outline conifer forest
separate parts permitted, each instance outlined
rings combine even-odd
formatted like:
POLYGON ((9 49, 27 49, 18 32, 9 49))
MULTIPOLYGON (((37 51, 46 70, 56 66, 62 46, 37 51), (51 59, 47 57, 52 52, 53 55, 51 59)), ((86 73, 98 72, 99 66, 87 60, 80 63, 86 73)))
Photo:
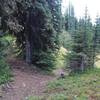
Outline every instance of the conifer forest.
MULTIPOLYGON (((96 18, 92 18, 91 11, 89 14, 89 5, 84 6, 84 12, 82 16, 77 16, 77 13, 82 13, 75 9, 75 2, 72 1, 77 1, 78 6, 79 5, 78 9, 81 9, 80 2, 78 5, 78 1, 85 1, 83 0, 65 0, 70 2, 63 3, 64 0, 4 0, 0 0, 0 100, 100 100, 100 14, 100 7, 97 14, 94 14, 96 18)), ((99 0, 92 0, 95 2, 100 3, 99 0)), ((93 14, 94 9, 95 8, 91 9, 93 14)), ((92 5, 92 1, 89 4, 92 5)), ((94 5, 96 9, 96 4, 94 4, 94 5)))

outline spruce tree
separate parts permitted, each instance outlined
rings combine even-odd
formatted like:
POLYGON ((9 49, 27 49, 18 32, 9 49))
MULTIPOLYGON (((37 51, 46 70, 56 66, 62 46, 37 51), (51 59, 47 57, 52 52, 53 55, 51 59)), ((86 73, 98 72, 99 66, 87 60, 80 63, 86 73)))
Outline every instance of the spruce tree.
POLYGON ((52 16, 52 20, 53 26, 55 32, 54 37, 55 35, 55 42, 58 46, 59 44, 59 34, 61 33, 62 27, 62 17, 61 8, 61 4, 62 0, 47 0, 52 16))
POLYGON ((95 28, 93 42, 93 58, 94 62, 93 65, 95 63, 95 59, 96 55, 100 54, 100 17, 97 15, 95 28))
POLYGON ((72 46, 70 57, 70 66, 73 72, 83 71, 87 69, 88 68, 94 67, 93 66, 93 28, 92 23, 89 16, 87 12, 87 8, 86 7, 85 14, 84 18, 83 18, 79 20, 78 24, 72 25, 75 27, 75 31, 72 32, 71 35, 73 43, 72 46))
POLYGON ((84 52, 87 56, 88 61, 87 62, 87 67, 91 68, 92 66, 93 68, 93 26, 89 15, 88 14, 88 10, 86 6, 85 10, 84 23, 84 52))
MULTIPOLYGON (((16 42, 17 46, 19 49, 22 56, 26 61, 26 62, 30 64, 34 63, 36 65, 40 67, 42 67, 42 66, 46 68, 50 66, 51 67, 53 67, 54 58, 52 54, 51 54, 58 46, 57 47, 58 42, 58 38, 61 28, 61 2, 60 0, 56 1, 56 0, 55 1, 54 5, 50 6, 51 3, 51 0, 48 3, 48 0, 3 0, 5 1, 0 1, 0 10, 2 22, 2 29, 6 31, 6 30, 8 31, 16 37, 16 42)), ((52 1, 53 2, 54 0, 52 1)))
MULTIPOLYGON (((30 63, 32 62, 33 56, 34 55, 33 53, 42 51, 46 52, 49 49, 53 49, 55 44, 54 41, 54 33, 53 24, 51 23, 52 17, 49 6, 48 7, 48 2, 45 0, 38 0, 32 1, 34 0, 8 0, 10 1, 6 0, 8 1, 0 1, 0 12, 5 14, 1 14, 2 20, 2 22, 7 22, 6 23, 6 25, 4 25, 4 23, 2 23, 2 27, 3 25, 5 26, 7 25, 7 29, 5 29, 10 31, 10 33, 13 33, 17 39, 17 43, 19 48, 21 49, 24 56, 27 62, 30 63), (6 7, 3 9, 4 5, 6 7)), ((3 27, 1 28, 4 29, 3 27)))
POLYGON ((77 25, 75 25, 77 22, 77 19, 75 17, 74 7, 71 2, 70 2, 66 11, 65 16, 65 28, 68 32, 69 31, 70 34, 74 32, 75 30, 75 26, 77 27, 77 25))

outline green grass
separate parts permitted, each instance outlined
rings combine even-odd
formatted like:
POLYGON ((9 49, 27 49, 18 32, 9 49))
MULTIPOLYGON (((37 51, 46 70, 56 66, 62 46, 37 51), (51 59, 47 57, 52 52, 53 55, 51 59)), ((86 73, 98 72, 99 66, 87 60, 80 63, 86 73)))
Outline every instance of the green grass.
MULTIPOLYGON (((0 49, 0 85, 8 81, 9 79, 10 81, 11 72, 8 65, 6 63, 5 59, 7 56, 7 52, 5 51, 8 51, 9 42, 11 39, 11 37, 9 36, 5 36, 1 38, 0 39, 0 44, 1 42, 0 49)), ((11 58, 11 55, 10 56, 11 58)))
POLYGON ((8 65, 6 64, 4 60, 0 60, 0 85, 5 83, 10 80, 11 76, 11 72, 8 65))
POLYGON ((74 74, 71 76, 66 76, 66 78, 64 79, 58 79, 49 83, 48 86, 47 90, 44 92, 46 92, 46 96, 45 96, 41 99, 42 98, 32 99, 32 96, 30 100, 100 100, 100 69, 92 69, 90 70, 89 70, 82 74, 74 74))

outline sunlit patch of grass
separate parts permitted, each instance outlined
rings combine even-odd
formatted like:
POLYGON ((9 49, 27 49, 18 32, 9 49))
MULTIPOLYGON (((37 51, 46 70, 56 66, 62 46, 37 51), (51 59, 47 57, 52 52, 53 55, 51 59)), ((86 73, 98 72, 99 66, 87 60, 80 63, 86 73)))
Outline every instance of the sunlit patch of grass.
POLYGON ((100 68, 100 60, 96 62, 95 65, 97 68, 100 68))
POLYGON ((95 57, 99 60, 95 62, 95 66, 96 68, 100 68, 100 55, 98 55, 95 57))
POLYGON ((57 94, 53 94, 42 97, 34 96, 29 97, 29 99, 27 100, 67 100, 67 96, 63 94, 55 93, 57 94))
POLYGON ((27 99, 30 100, 41 100, 42 98, 43 97, 35 96, 31 96, 27 99))

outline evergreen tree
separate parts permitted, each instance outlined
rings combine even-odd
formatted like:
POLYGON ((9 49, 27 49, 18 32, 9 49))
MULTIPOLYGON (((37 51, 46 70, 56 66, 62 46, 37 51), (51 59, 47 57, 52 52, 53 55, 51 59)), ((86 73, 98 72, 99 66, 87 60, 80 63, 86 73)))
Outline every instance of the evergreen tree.
POLYGON ((93 42, 93 59, 95 63, 95 59, 96 55, 100 53, 100 18, 97 14, 96 22, 94 35, 93 42))
POLYGON ((9 31, 9 33, 14 34, 14 35, 16 38, 17 47, 19 48, 21 54, 26 61, 26 62, 30 64, 33 63, 37 65, 45 67, 45 68, 51 66, 49 67, 53 67, 54 58, 51 52, 55 51, 56 46, 57 48, 58 42, 58 38, 61 28, 61 1, 59 0, 52 1, 52 2, 48 0, 3 0, 5 1, 0 1, 0 9, 2 25, 2 29, 5 31, 9 31), (54 1, 54 5, 51 6, 51 2, 53 4, 54 1), (48 64, 49 62, 49 66, 48 64))
POLYGON ((72 36, 73 45, 72 46, 70 58, 70 66, 72 70, 72 71, 76 72, 79 71, 83 71, 88 68, 91 68, 93 65, 93 28, 92 23, 89 16, 87 12, 87 8, 86 7, 85 14, 84 18, 80 19, 78 23, 79 24, 72 25, 76 27, 74 33, 73 31, 71 36, 72 36), (79 26, 76 26, 77 25, 79 26))
POLYGON ((49 7, 52 15, 52 19, 53 27, 55 32, 54 36, 55 34, 55 41, 58 46, 59 44, 59 34, 61 33, 62 27, 62 17, 61 8, 61 4, 62 0, 47 0, 49 7))
POLYGON ((87 56, 84 52, 84 32, 82 28, 79 29, 74 31, 76 32, 73 33, 72 40, 72 47, 70 57, 69 61, 70 59, 70 67, 72 70, 72 72, 77 72, 84 71, 86 69, 87 61, 87 56))
POLYGON ((88 10, 86 6, 85 10, 84 23, 84 53, 87 55, 88 61, 87 67, 91 67, 89 68, 93 67, 93 26, 89 15, 88 14, 88 10))
POLYGON ((70 3, 72 2, 70 2, 65 14, 65 29, 71 33, 73 33, 75 30, 75 25, 76 27, 78 26, 74 24, 77 24, 77 19, 75 17, 74 6, 70 3))
MULTIPOLYGON (((2 15, 2 23, 3 21, 2 27, 4 24, 5 21, 6 23, 6 24, 10 32, 15 34, 14 35, 17 37, 17 42, 18 46, 22 51, 23 55, 25 55, 26 61, 29 63, 31 63, 33 58, 32 58, 34 54, 33 53, 35 52, 44 51, 44 52, 48 50, 49 49, 53 49, 54 47, 54 34, 53 36, 54 30, 51 23, 52 16, 47 2, 46 0, 35 0, 37 1, 29 0, 10 0, 8 1, 4 0, 6 1, 1 1, 0 4, 1 12, 6 13, 2 15), (4 5, 6 7, 3 9, 4 5)), ((3 27, 1 28, 5 29, 3 27)))

